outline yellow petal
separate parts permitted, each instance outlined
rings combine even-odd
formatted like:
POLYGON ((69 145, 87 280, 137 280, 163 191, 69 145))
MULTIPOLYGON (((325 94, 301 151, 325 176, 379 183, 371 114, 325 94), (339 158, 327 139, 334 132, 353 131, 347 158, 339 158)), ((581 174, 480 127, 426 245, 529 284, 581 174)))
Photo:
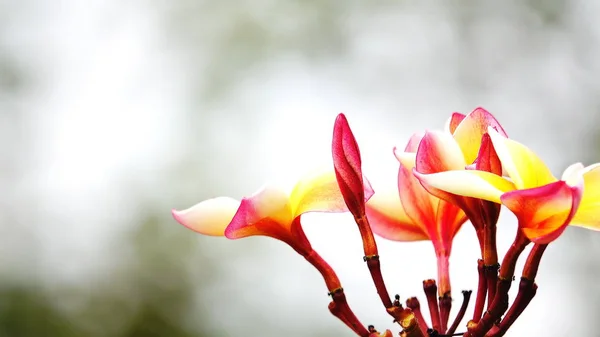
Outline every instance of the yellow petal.
POLYGON ((201 202, 185 210, 180 211, 172 210, 173 217, 181 224, 201 234, 213 236, 223 236, 226 228, 234 216, 241 203, 237 200, 227 197, 219 197, 201 202))
POLYGON ((490 127, 488 131, 496 152, 502 163, 503 167, 514 183, 517 189, 525 189, 539 187, 559 180, 554 177, 549 169, 535 153, 525 146, 515 141, 502 136, 496 131, 490 127))
POLYGON ((418 154, 411 152, 403 152, 396 149, 398 148, 394 148, 394 154, 396 158, 402 166, 404 166, 406 169, 411 170, 415 167, 416 163, 416 155, 418 154))
POLYGON ((290 195, 289 201, 292 211, 293 216, 296 217, 304 213, 313 211, 326 212, 339 212, 348 211, 337 182, 335 172, 332 170, 311 173, 302 178, 294 187, 290 195))
POLYGON ((584 187, 582 200, 576 213, 571 222, 571 225, 600 231, 600 164, 594 164, 583 169, 583 175, 584 187))
POLYGON ((459 145, 464 155, 464 158, 468 165, 473 164, 478 155, 482 142, 482 136, 487 132, 488 128, 493 128, 500 131, 503 135, 505 133, 501 126, 492 114, 482 108, 478 108, 473 111, 464 117, 456 127, 453 133, 454 138, 459 145))
POLYGON ((421 174, 414 171, 414 175, 420 180, 422 184, 454 194, 469 197, 477 198, 500 203, 500 196, 504 193, 515 189, 514 184, 504 178, 489 172, 473 170, 455 170, 431 174, 421 174))

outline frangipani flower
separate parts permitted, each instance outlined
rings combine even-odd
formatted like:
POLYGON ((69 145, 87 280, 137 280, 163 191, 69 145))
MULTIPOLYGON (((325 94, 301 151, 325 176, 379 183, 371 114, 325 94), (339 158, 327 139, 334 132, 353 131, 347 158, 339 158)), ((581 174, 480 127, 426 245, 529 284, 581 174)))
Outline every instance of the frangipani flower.
POLYGON ((414 135, 411 139, 403 152, 394 149, 394 153, 400 164, 398 176, 398 185, 399 197, 376 194, 367 203, 367 215, 374 233, 384 238, 396 241, 407 241, 432 240, 438 261, 439 296, 450 295, 450 285, 448 265, 454 236, 466 219, 464 212, 454 205, 438 198, 427 192, 413 174, 416 158, 416 151, 421 141, 420 135, 414 135))
MULTIPOLYGON (((487 131, 488 127, 492 127, 505 136, 505 132, 496 119, 489 112, 479 107, 466 116, 455 112, 447 123, 445 132, 431 131, 427 132, 421 142, 417 151, 415 174, 418 178, 424 175, 453 170, 475 169, 501 175, 502 169, 499 159, 492 146, 487 131)), ((465 213, 475 228, 483 251, 484 229, 488 225, 495 233, 495 227, 500 211, 500 205, 479 199, 466 197, 454 194, 434 188, 428 185, 423 185, 431 194, 459 206, 465 213)), ((495 247, 490 247, 494 252, 483 252, 484 258, 494 254, 492 263, 498 263, 495 255, 495 247)))
MULTIPOLYGON (((334 171, 327 171, 310 174, 300 179, 290 192, 283 188, 275 185, 267 185, 250 197, 244 198, 240 201, 227 197, 221 197, 207 200, 182 211, 172 210, 174 218, 183 225, 201 234, 217 236, 225 236, 230 239, 237 239, 245 237, 259 235, 268 236, 282 241, 288 244, 302 255, 310 253, 312 249, 300 225, 300 215, 309 212, 344 212, 348 210, 337 183, 334 171)), ((367 199, 372 193, 369 187, 365 195, 367 199)))
POLYGON ((510 180, 489 172, 474 170, 457 170, 419 176, 424 185, 458 195, 467 196, 503 204, 516 215, 521 229, 528 238, 537 243, 546 244, 556 239, 564 230, 568 224, 592 229, 600 230, 600 219, 597 215, 600 210, 600 164, 584 167, 579 162, 566 169, 560 180, 554 177, 548 168, 535 153, 520 143, 506 138, 490 127, 488 133, 495 149, 510 180))

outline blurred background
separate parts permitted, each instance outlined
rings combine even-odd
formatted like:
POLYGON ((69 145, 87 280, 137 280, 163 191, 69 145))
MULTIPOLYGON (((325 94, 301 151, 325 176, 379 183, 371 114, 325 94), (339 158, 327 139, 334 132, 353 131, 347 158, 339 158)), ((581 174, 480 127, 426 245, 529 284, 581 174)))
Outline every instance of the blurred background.
MULTIPOLYGON (((229 336, 352 336, 328 311, 326 291, 319 274, 284 244, 261 237, 234 241, 197 235, 174 222, 170 208, 184 209, 204 199, 224 195, 240 198, 250 194, 274 177, 291 176, 330 162, 331 131, 336 114, 345 112, 361 146, 365 170, 377 190, 393 189, 397 167, 392 146, 403 146, 413 132, 441 128, 452 111, 467 113, 481 105, 496 115, 511 137, 527 144, 546 160, 557 176, 572 162, 600 162, 600 94, 600 2, 590 1, 370 1, 310 0, 194 1, 190 0, 82 1, 0 0, 0 336, 224 337, 229 336)), ((507 336, 593 335, 600 310, 599 235, 571 227, 546 252, 538 278, 538 295, 507 336)), ((309 215, 304 227, 314 245, 338 272, 351 305, 363 323, 398 330, 380 304, 363 261, 359 233, 347 215, 309 215)), ((430 242, 402 244, 379 240, 383 271, 391 293, 422 298, 421 280, 435 277, 434 255, 430 242)), ((460 289, 476 289, 477 245, 472 227, 467 223, 456 239, 450 266, 455 298, 460 299, 460 289)), ((502 255, 514 239, 515 217, 504 211, 499 228, 499 250, 502 255)))

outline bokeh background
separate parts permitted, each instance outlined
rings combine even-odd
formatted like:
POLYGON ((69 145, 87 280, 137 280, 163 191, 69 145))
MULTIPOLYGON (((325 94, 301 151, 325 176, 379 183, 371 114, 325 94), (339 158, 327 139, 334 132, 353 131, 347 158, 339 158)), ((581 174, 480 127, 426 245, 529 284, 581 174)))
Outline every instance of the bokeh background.
MULTIPOLYGON (((201 237, 173 222, 170 208, 185 208, 201 200, 221 195, 241 198, 275 177, 288 177, 330 162, 331 132, 336 113, 345 112, 362 148, 366 172, 377 190, 392 189, 397 167, 391 148, 404 145, 412 132, 440 128, 452 111, 468 112, 480 105, 497 115, 511 137, 526 143, 546 160, 557 176, 570 162, 599 162, 600 56, 600 3, 595 1, 351 1, 328 0, 176 1, 82 1, 0 0, 0 337, 69 336, 168 337, 273 336, 352 336, 327 310, 328 297, 320 276, 287 246, 266 238, 251 238, 238 241, 201 237)), ((538 279, 539 293, 508 336, 593 336, 600 309, 600 235, 571 227, 546 253, 538 279)), ((305 220, 307 234, 340 275, 352 307, 364 323, 397 330, 381 306, 364 265, 358 232, 348 215, 308 216, 305 220)), ((433 250, 428 242, 400 244, 379 240, 383 269, 391 293, 422 297, 421 280, 436 276, 433 250)), ((475 289, 477 249, 472 228, 467 224, 455 240, 451 269, 455 298, 461 289, 475 289)), ((508 248, 515 231, 514 217, 505 211, 499 229, 500 254, 508 248)))

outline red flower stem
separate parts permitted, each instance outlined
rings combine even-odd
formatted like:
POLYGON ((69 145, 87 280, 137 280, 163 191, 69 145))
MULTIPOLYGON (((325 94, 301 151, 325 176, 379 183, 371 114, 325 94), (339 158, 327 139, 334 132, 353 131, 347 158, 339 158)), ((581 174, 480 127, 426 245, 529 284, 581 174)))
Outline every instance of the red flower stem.
POLYGON ((426 296, 431 317, 432 327, 435 330, 440 333, 441 331, 441 322, 439 309, 437 299, 437 286, 435 280, 430 279, 430 280, 423 280, 423 286, 426 296))
POLYGON ((519 287, 519 291, 513 303, 500 324, 493 327, 484 337, 499 337, 503 336, 525 309, 536 294, 538 286, 533 281, 523 278, 522 277, 519 287))
POLYGON ((420 309, 420 304, 419 300, 415 297, 411 297, 406 300, 406 306, 412 310, 415 316, 420 328, 423 335, 427 337, 427 332, 428 328, 427 324, 420 309))
POLYGON ((362 337, 368 337, 369 332, 353 313, 348 304, 339 279, 331 267, 318 253, 312 250, 302 256, 320 272, 324 279, 330 295, 333 301, 329 305, 330 312, 348 326, 353 331, 358 335, 362 337))
POLYGON ((359 336, 364 337, 368 337, 370 333, 358 320, 350 308, 348 304, 344 293, 342 287, 330 293, 333 300, 329 305, 329 309, 331 313, 343 322, 353 331, 359 336))
POLYGON ((498 326, 493 328, 486 336, 492 336, 496 337, 503 336, 504 334, 526 308, 536 294, 537 286, 534 281, 538 271, 540 262, 547 246, 547 244, 535 244, 530 253, 524 267, 518 294, 507 313, 498 326))
POLYGON ((475 305, 472 322, 475 323, 479 322, 483 314, 483 309, 485 304, 488 284, 485 276, 484 261, 479 258, 477 267, 479 279, 478 284, 478 289, 477 291, 475 305))
POLYGON ((446 332, 447 331, 449 318, 452 304, 452 298, 449 292, 440 297, 439 299, 440 319, 441 330, 439 332, 442 334, 446 332))
POLYGON ((469 303, 472 292, 471 290, 467 291, 462 291, 463 297, 463 301, 458 313, 457 314, 452 324, 449 329, 444 333, 447 335, 453 335, 458 327, 458 326, 464 317, 467 308, 469 303))
POLYGON ((491 305, 478 323, 474 325, 470 325, 464 337, 482 337, 491 329, 493 325, 502 315, 508 307, 508 292, 510 288, 518 258, 523 251, 530 242, 519 229, 513 243, 506 253, 500 268, 499 277, 496 294, 491 305))
MULTIPOLYGON (((355 218, 355 220, 359 229, 363 243, 364 255, 365 253, 364 260, 366 262, 378 294, 382 303, 386 309, 392 308, 393 304, 390 297, 384 282, 381 270, 377 246, 369 223, 367 217, 365 216, 355 218)), ((387 311, 391 314, 390 310, 387 311)))
POLYGON ((547 247, 547 244, 535 244, 532 249, 525 264, 523 271, 522 277, 532 281, 534 281, 538 271, 540 262, 543 255, 547 247))
MULTIPOLYGON (((483 254, 482 256, 484 264, 484 274, 487 281, 487 286, 488 310, 490 307, 491 303, 495 296, 498 277, 498 271, 499 267, 496 240, 496 223, 487 221, 489 222, 483 224, 484 234, 483 254)), ((480 201, 483 206, 484 201, 480 201)))
POLYGON ((498 263, 491 265, 484 264, 484 273, 487 285, 488 292, 487 296, 488 302, 487 308, 489 311, 492 301, 495 297, 497 289, 498 273, 500 265, 498 263))

